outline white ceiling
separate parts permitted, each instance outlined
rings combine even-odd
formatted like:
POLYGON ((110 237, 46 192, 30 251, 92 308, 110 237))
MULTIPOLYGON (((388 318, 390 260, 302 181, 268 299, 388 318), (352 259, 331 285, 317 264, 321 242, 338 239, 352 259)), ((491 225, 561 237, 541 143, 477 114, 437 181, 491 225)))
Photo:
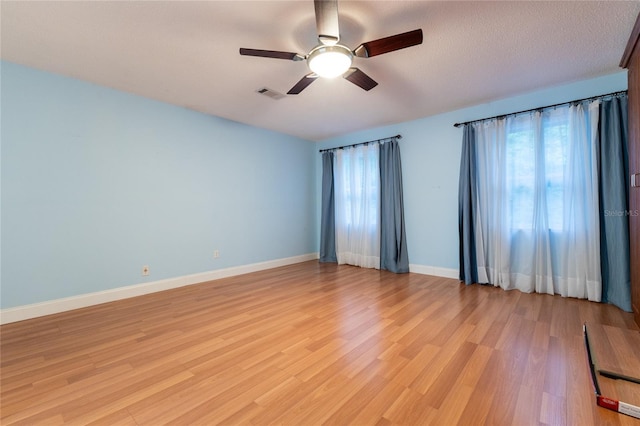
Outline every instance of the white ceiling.
POLYGON ((358 130, 402 122, 560 84, 617 72, 619 62, 640 9, 640 1, 501 1, 341 1, 339 5, 341 42, 354 49, 360 43, 422 27, 425 41, 421 45, 367 59, 356 58, 353 63, 380 84, 368 93, 344 79, 317 80, 299 95, 274 100, 255 92, 264 86, 285 94, 308 70, 305 62, 242 56, 238 52, 239 47, 306 53, 317 44, 313 0, 283 1, 1 1, 1 57, 9 61, 73 77, 232 120, 316 141, 358 130))

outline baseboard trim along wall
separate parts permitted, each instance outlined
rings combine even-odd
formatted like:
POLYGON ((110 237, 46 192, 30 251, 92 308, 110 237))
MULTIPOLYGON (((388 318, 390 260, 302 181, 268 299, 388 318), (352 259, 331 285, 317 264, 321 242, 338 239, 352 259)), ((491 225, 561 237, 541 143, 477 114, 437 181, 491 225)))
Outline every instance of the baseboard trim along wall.
POLYGON ((410 272, 415 273, 427 275, 431 275, 440 277, 449 278, 459 279, 459 270, 457 269, 445 268, 429 266, 413 264, 409 265, 410 272))
POLYGON ((320 258, 317 252, 308 254, 222 269, 155 281, 75 296, 10 308, 0 310, 0 324, 5 324, 58 313, 152 293, 234 276, 303 262, 320 258))
MULTIPOLYGON (((143 295, 171 289, 239 275, 303 262, 320 258, 317 252, 303 255, 228 268, 189 275, 122 287, 118 288, 48 301, 0 310, 0 324, 5 324, 58 313, 143 295)), ((458 279, 458 270, 438 267, 410 264, 410 272, 414 273, 458 279)))

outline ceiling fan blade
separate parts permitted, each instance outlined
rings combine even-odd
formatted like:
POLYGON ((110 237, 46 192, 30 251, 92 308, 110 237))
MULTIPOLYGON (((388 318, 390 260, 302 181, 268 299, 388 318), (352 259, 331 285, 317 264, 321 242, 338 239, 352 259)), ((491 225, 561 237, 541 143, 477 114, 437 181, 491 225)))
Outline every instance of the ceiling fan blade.
POLYGON ((314 73, 311 73, 305 76, 290 89, 287 93, 289 95, 294 95, 298 94, 319 77, 314 73))
POLYGON ((356 85, 367 91, 371 90, 373 88, 379 84, 371 78, 365 73, 359 69, 354 67, 349 69, 343 76, 346 79, 356 85))
POLYGON ((289 60, 298 61, 305 59, 304 57, 296 53, 288 52, 254 49, 240 48, 239 51, 240 55, 252 56, 272 58, 289 60))
POLYGON ((338 10, 337 0, 314 0, 315 12, 318 38, 321 43, 325 45, 335 45, 339 40, 339 33, 338 10))
POLYGON ((423 36, 422 29, 415 30, 363 43, 354 50, 354 54, 358 57, 366 58, 398 50, 412 46, 421 44, 423 40, 423 36))

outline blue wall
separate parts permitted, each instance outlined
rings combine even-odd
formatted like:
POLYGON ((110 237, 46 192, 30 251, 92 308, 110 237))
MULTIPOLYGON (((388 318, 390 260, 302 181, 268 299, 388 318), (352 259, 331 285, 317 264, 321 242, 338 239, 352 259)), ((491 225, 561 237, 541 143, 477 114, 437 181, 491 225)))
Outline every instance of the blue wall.
MULTIPOLYGON (((459 169, 462 135, 462 128, 455 128, 452 124, 504 114, 627 89, 627 75, 625 70, 615 74, 546 89, 523 95, 400 124, 372 129, 322 141, 319 148, 324 149, 402 134, 400 143, 403 171, 405 214, 410 264, 424 267, 451 269, 457 277, 458 261, 458 208, 457 204, 459 169)), ((317 158, 317 191, 320 191, 321 165, 317 158)))
POLYGON ((252 127, 72 79, 4 62, 1 63, 1 197, 1 308, 7 308, 151 281, 316 252, 315 143, 252 127), (150 276, 141 277, 141 266, 150 265, 150 276), (213 251, 220 250, 220 258, 213 260, 213 251))
POLYGON ((457 218, 458 171, 462 132, 452 124, 626 89, 626 71, 400 124, 357 132, 317 144, 75 80, 1 61, 1 281, 1 308, 7 308, 146 282, 317 252, 319 227, 320 157, 317 150, 400 134, 409 254, 411 265, 455 271, 458 267, 457 218), (150 277, 140 277, 143 264, 151 267, 150 277), (213 250, 220 249, 220 259, 213 260, 213 250))

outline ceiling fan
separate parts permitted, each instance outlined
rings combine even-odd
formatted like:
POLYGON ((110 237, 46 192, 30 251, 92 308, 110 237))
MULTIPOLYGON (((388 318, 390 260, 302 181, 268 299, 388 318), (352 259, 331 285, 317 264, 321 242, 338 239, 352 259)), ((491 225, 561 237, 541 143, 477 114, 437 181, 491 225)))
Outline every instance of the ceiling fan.
POLYGON ((330 78, 336 77, 341 75, 347 80, 367 91, 379 84, 358 68, 351 66, 354 57, 367 58, 421 44, 423 40, 422 30, 419 29, 363 43, 353 50, 339 43, 340 39, 338 19, 338 9, 337 0, 314 0, 316 23, 319 43, 306 55, 290 52, 242 48, 238 49, 241 55, 254 56, 299 61, 306 60, 309 68, 312 72, 306 75, 286 93, 292 95, 298 94, 319 77, 330 78))

